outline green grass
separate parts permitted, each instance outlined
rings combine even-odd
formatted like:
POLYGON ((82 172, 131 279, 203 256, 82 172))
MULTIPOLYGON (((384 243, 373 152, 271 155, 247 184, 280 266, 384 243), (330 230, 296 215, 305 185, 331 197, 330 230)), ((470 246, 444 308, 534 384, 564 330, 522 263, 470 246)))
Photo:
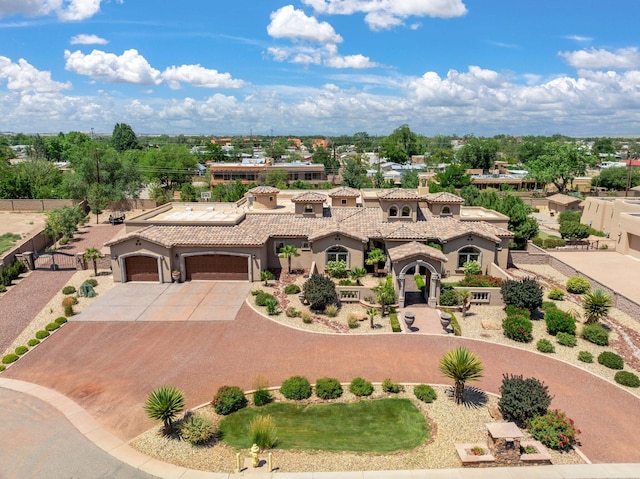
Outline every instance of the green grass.
POLYGON ((13 247, 16 243, 21 237, 20 235, 11 233, 6 233, 0 236, 0 254, 1 254, 13 247))
POLYGON ((539 237, 544 240, 545 239, 562 239, 561 236, 552 235, 542 231, 539 231, 538 236, 539 237))
POLYGON ((271 414, 275 422, 278 440, 277 447, 281 449, 298 450, 312 450, 386 453, 414 448, 423 443, 432 432, 424 417, 414 404, 409 399, 389 398, 391 399, 367 400, 354 403, 341 403, 310 405, 302 405, 290 403, 273 403, 259 408, 251 407, 243 409, 223 418, 219 424, 219 433, 222 441, 233 447, 240 448, 251 448, 249 436, 249 423, 254 416, 271 414))

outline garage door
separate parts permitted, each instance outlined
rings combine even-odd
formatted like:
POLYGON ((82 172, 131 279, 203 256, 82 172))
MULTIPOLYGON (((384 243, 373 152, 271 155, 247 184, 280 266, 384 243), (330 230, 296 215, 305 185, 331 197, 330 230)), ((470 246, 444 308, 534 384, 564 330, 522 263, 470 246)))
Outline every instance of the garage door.
POLYGON ((634 257, 639 258, 640 258, 640 236, 635 235, 628 233, 628 237, 629 249, 628 254, 634 257))
POLYGON ((151 281, 158 282, 159 280, 158 265, 157 259, 149 256, 132 256, 125 258, 126 280, 129 281, 151 281))
POLYGON ((248 264, 247 257, 230 255, 217 255, 212 255, 188 256, 185 258, 186 268, 186 280, 248 280, 248 264))

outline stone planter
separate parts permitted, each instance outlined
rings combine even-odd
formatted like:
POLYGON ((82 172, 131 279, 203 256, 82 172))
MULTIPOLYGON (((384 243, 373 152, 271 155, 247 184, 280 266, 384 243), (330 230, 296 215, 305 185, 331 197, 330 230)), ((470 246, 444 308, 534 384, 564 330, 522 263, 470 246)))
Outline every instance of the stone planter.
POLYGON ((440 315, 440 321, 442 328, 446 330, 450 325, 451 321, 451 314, 442 312, 440 315))
POLYGON ((411 312, 412 311, 408 311, 404 313, 404 321, 408 329, 409 327, 409 330, 415 321, 415 313, 411 312))
POLYGON ((171 275, 173 282, 179 282, 181 278, 181 273, 178 271, 173 271, 171 274, 171 275))

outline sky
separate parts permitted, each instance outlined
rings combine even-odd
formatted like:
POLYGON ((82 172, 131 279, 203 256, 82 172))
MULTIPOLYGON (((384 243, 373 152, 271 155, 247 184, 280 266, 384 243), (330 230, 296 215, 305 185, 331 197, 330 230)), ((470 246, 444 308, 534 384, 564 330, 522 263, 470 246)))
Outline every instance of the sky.
POLYGON ((0 132, 49 133, 76 131, 110 133, 116 123, 128 123, 137 134, 238 135, 349 135, 359 132, 385 136, 404 123, 421 135, 497 135, 640 136, 640 36, 637 25, 640 12, 639 0, 329 0, 25 0, 0 0, 0 132))

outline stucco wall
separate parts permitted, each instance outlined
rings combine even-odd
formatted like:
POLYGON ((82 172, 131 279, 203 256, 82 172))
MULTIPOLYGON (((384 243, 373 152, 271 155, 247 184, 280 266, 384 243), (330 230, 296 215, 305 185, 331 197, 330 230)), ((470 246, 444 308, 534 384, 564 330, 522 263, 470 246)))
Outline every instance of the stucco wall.
POLYGON ((458 251, 468 246, 473 246, 481 251, 481 257, 480 259, 483 273, 489 269, 491 264, 496 261, 496 248, 494 242, 474 235, 472 241, 468 241, 466 235, 452 240, 443 245, 443 253, 447 256, 448 260, 443 266, 448 275, 462 274, 462 270, 458 268, 458 251))
POLYGON ((356 207, 357 205, 357 198, 355 197, 342 198, 340 197, 332 197, 331 200, 332 207, 356 207), (341 203, 344 200, 346 200, 346 204, 341 203))
POLYGON ((326 250, 333 246, 341 246, 346 248, 349 252, 349 260, 347 266, 348 270, 357 267, 364 267, 364 244, 359 240, 340 234, 332 234, 323 238, 314 241, 312 245, 313 253, 313 259, 316 263, 319 272, 324 272, 326 261, 326 250))
POLYGON ((297 256, 292 257, 291 265, 292 269, 308 269, 313 259, 313 252, 309 249, 302 249, 303 243, 307 242, 306 238, 272 238, 268 240, 264 248, 265 252, 263 257, 266 258, 266 267, 274 269, 278 269, 280 268, 284 271, 286 271, 288 267, 288 262, 286 258, 280 258, 276 250, 275 244, 279 243, 283 243, 286 245, 292 245, 296 247, 300 256, 296 257, 297 256))
POLYGON ((65 206, 75 206, 79 202, 74 200, 68 199, 6 199, 4 200, 0 200, 0 211, 48 211, 61 208, 65 206))
POLYGON ((114 282, 123 282, 121 264, 123 264, 125 256, 136 254, 145 254, 156 257, 160 255, 162 273, 161 280, 167 282, 171 282, 171 275, 170 250, 162 246, 143 240, 137 240, 141 245, 136 245, 136 238, 129 241, 125 241, 111 246, 111 264, 114 282))

